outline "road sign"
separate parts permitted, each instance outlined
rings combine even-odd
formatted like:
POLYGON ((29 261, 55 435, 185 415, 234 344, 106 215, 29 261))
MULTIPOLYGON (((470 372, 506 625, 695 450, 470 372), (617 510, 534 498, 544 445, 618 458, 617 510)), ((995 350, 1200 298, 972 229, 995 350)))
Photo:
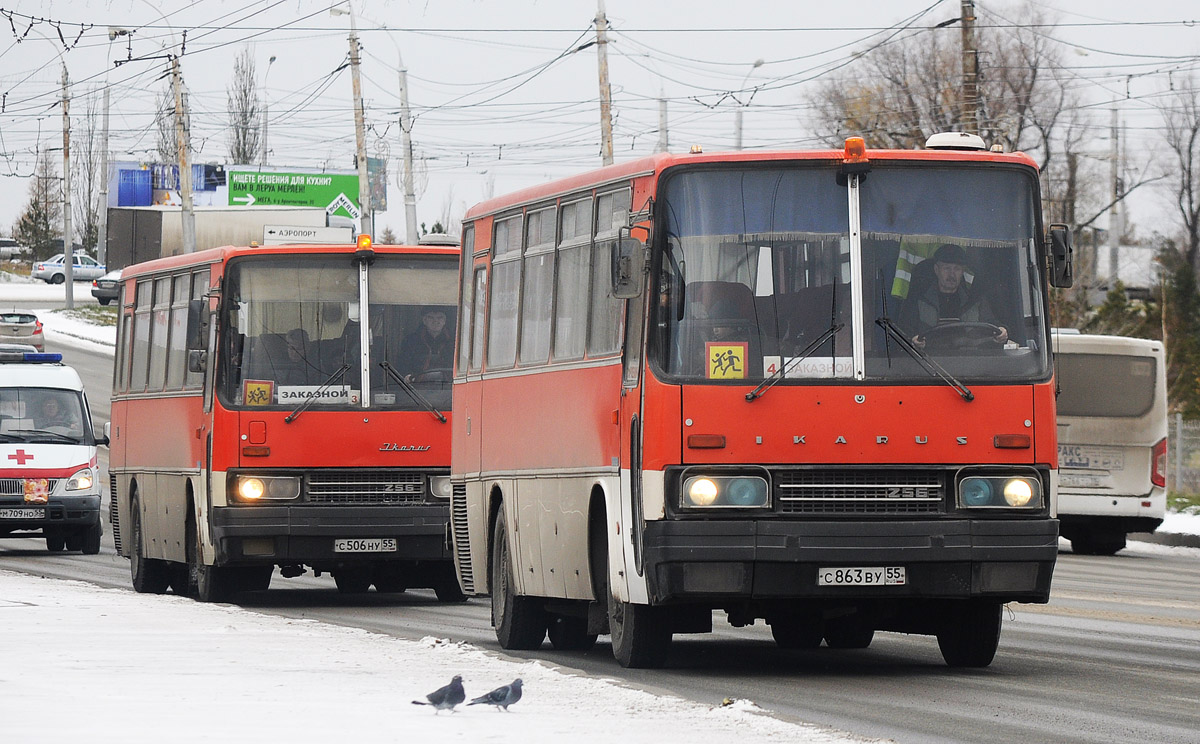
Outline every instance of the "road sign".
POLYGON ((354 243, 353 229, 349 227, 290 226, 278 225, 264 225, 263 245, 308 244, 335 244, 342 245, 354 243))
POLYGON ((336 214, 358 220, 361 214, 358 189, 358 176, 353 174, 265 172, 232 170, 228 172, 228 192, 229 206, 299 206, 324 208, 331 215, 336 214))

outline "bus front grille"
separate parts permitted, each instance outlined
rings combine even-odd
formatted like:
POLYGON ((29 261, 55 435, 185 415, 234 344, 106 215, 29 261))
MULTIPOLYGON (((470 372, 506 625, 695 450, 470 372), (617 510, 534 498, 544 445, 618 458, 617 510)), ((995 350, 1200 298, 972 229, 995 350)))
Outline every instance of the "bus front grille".
POLYGON ((420 504, 425 502, 426 488, 426 477, 424 473, 396 470, 354 470, 350 471, 320 471, 309 474, 307 478, 307 499, 309 503, 330 504, 366 504, 379 505, 420 504))
POLYGON ((813 470, 782 470, 774 474, 775 488, 779 512, 789 514, 826 515, 921 515, 942 513, 944 497, 943 473, 934 471, 813 470))
POLYGON ((468 532, 468 514, 465 484, 454 484, 451 501, 451 521, 456 553, 464 592, 468 594, 474 593, 473 571, 468 532))
MULTIPOLYGON (((9 496, 16 496, 24 498, 25 479, 19 478, 0 478, 0 497, 9 496)), ((48 492, 53 492, 59 479, 52 478, 48 480, 48 492)))

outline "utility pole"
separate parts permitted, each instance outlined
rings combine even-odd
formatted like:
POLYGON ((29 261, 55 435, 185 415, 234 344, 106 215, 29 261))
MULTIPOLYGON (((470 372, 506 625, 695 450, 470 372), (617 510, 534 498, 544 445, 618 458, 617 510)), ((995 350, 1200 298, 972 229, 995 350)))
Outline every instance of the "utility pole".
MULTIPOLYGON (((193 204, 192 175, 189 159, 190 143, 190 127, 187 122, 187 116, 179 57, 184 52, 181 45, 180 54, 171 56, 175 112, 175 125, 177 145, 181 208, 183 253, 193 253, 196 249, 196 240, 193 204)), ((186 32, 184 32, 184 44, 186 44, 186 32)))
POLYGON ((272 65, 276 60, 276 55, 271 55, 264 73, 263 90, 263 115, 261 131, 260 165, 266 165, 268 157, 268 143, 267 145, 268 131, 269 109, 266 97, 266 82, 272 65))
POLYGON ((72 223, 72 216, 70 154, 69 78, 68 71, 64 61, 62 65, 63 160, 63 231, 64 251, 63 256, 65 280, 65 305, 68 310, 74 308, 73 293, 73 269, 74 259, 72 223))
POLYGON ((978 101, 978 52, 975 46, 974 29, 975 16, 973 0, 961 0, 962 60, 963 77, 962 82, 962 111, 964 131, 975 134, 979 134, 979 127, 977 111, 978 101))
POLYGON ((597 31, 597 47, 599 80, 602 157, 602 163, 607 166, 613 164, 613 153, 611 107, 611 89, 609 81, 607 55, 607 21, 604 0, 598 0, 598 12, 595 19, 597 31))
POLYGON ((110 109, 110 90, 106 82, 103 94, 103 101, 100 172, 101 178, 98 221, 97 250, 97 258, 100 263, 106 265, 107 259, 108 190, 109 186, 109 154, 108 145, 109 141, 110 109))
POLYGON ((348 2, 351 25, 351 32, 349 37, 356 140, 356 155, 359 184, 359 197, 361 214, 360 229, 363 234, 372 235, 373 231, 371 209, 370 189, 368 180, 367 159, 365 148, 365 125, 361 90, 359 48, 353 4, 348 2))
POLYGON ((669 148, 668 119, 668 112, 667 101, 664 94, 660 94, 659 105, 659 140, 656 148, 656 152, 668 152, 669 148))
POLYGON ((1113 205, 1110 212, 1109 223, 1109 287, 1111 291, 1119 277, 1119 245, 1121 240, 1122 226, 1120 207, 1121 190, 1119 179, 1120 170, 1119 165, 1120 158, 1118 109, 1114 106, 1111 113, 1110 173, 1113 205))
POLYGON ((403 176, 406 229, 406 245, 416 245, 419 241, 413 169, 414 165, 413 149, 411 136, 412 122, 409 104, 407 78, 407 70, 397 46, 399 69, 399 88, 401 108, 400 113, 400 124, 404 171, 403 176))

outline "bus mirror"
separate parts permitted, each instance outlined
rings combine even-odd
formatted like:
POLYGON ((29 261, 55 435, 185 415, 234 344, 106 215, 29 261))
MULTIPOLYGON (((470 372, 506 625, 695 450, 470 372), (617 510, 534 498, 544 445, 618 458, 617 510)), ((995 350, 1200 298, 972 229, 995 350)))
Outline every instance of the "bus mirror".
POLYGON ((198 299, 189 301, 186 335, 186 348, 190 351, 207 349, 209 317, 207 300, 198 299))
POLYGON ((187 367, 189 373, 205 373, 207 362, 207 351, 203 350, 188 350, 188 356, 187 367))
POLYGON ((645 248, 642 242, 627 235, 620 238, 612 255, 612 295, 618 299, 631 299, 639 296, 643 290, 645 270, 645 248))
POLYGON ((1051 286, 1067 289, 1073 285, 1072 246, 1070 229, 1064 224, 1051 224, 1050 229, 1051 255, 1051 286))

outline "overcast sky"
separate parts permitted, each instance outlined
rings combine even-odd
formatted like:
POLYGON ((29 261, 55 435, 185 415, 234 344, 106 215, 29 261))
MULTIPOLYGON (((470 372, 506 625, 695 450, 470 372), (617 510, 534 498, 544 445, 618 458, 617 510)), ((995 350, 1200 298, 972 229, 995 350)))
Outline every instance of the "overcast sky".
MULTIPOLYGON (((71 109, 77 129, 107 80, 111 93, 111 148, 114 159, 154 160, 156 94, 166 89, 167 56, 187 36, 182 66, 192 108, 193 162, 228 163, 227 93, 234 57, 249 44, 268 111, 269 164, 313 171, 351 168, 355 142, 348 54, 349 16, 331 16, 329 1, 265 0, 259 2, 152 0, 7 0, 0 28, 0 232, 6 233, 26 203, 36 153, 49 150, 61 164, 60 59, 73 80, 71 109), (110 42, 110 25, 135 32, 110 42), (132 59, 116 68, 111 60, 132 59)), ((401 53, 409 72, 414 144, 418 159, 418 221, 456 218, 483 197, 600 165, 597 63, 595 37, 596 0, 528 0, 519 3, 472 0, 377 0, 354 3, 363 49, 362 71, 369 155, 390 154, 389 210, 378 215, 377 225, 404 234, 403 201, 399 183, 398 62, 401 53)), ((941 33, 957 44, 959 27, 921 31, 959 15, 959 0, 860 0, 855 3, 679 0, 608 0, 615 157, 620 160, 651 153, 658 142, 659 97, 668 100, 670 148, 677 151, 698 143, 710 151, 733 147, 736 109, 743 105, 745 148, 816 147, 808 111, 816 87, 831 74, 855 70, 852 54, 910 33, 941 33)), ((1071 85, 1092 109, 1095 129, 1089 148, 1097 163, 1108 154, 1109 107, 1118 102, 1132 157, 1146 159, 1156 146, 1165 91, 1200 64, 1200 7, 1190 0, 1035 0, 1061 27, 1047 31, 1062 41, 1071 85)), ((1015 3, 977 1, 979 24, 1008 24, 1018 17, 1015 3)), ((1153 202, 1144 195, 1131 217, 1153 229, 1169 218, 1161 191, 1153 202)))

